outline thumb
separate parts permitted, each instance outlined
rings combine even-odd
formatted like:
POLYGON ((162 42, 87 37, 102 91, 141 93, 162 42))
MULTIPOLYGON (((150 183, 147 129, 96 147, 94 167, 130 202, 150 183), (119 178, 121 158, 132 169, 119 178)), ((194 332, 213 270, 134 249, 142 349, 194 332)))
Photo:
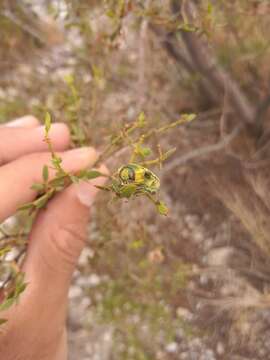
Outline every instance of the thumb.
MULTIPOLYGON (((20 349, 21 358, 26 359, 40 358, 45 359, 66 359, 66 336, 65 327, 67 304, 67 297, 70 281, 78 258, 86 240, 87 226, 89 215, 89 209, 98 191, 94 184, 101 186, 104 182, 104 178, 97 178, 96 180, 88 183, 74 184, 52 199, 45 210, 40 211, 31 233, 26 256, 22 270, 25 274, 25 279, 28 285, 21 297, 19 304, 3 312, 3 316, 8 319, 5 330, 5 336, 0 343, 0 351, 10 359, 17 358, 16 349, 20 349), (42 356, 34 356, 33 354, 42 354, 42 356), (14 349, 14 338, 17 346, 14 349)), ((106 168, 102 166, 101 171, 106 173, 106 168)))
MULTIPOLYGON (((53 302, 61 304, 66 300, 71 278, 79 256, 85 244, 87 236, 87 226, 89 219, 89 210, 96 196, 98 189, 93 185, 103 185, 105 181, 105 177, 100 177, 87 183, 73 184, 68 188, 51 200, 46 209, 42 210, 38 216, 31 233, 26 258, 23 266, 23 270, 26 275, 26 279, 29 283, 29 292, 31 287, 31 283, 34 284, 35 293, 43 296, 45 292, 47 300, 53 298, 53 302)), ((104 166, 99 170, 106 174, 107 170, 104 166)))

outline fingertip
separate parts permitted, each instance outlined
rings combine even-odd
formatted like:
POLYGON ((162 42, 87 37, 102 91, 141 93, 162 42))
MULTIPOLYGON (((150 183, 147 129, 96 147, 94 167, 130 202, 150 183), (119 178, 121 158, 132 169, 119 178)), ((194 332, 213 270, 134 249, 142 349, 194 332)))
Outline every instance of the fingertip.
POLYGON ((51 134, 51 140, 54 141, 55 145, 55 147, 56 145, 58 150, 63 150, 67 149, 70 145, 71 138, 70 135, 70 131, 67 125, 63 123, 55 123, 54 122, 53 127, 51 134))
POLYGON ((103 174, 107 176, 109 176, 110 172, 108 168, 105 164, 102 164, 98 170, 103 174))
MULTIPOLYGON (((50 130, 49 135, 49 137, 53 146, 55 150, 60 151, 65 150, 69 147, 70 143, 70 133, 69 129, 67 125, 63 123, 53 123, 50 130)), ((39 137, 41 133, 41 135, 45 135, 45 126, 41 126, 34 130, 38 133, 39 137)))
POLYGON ((98 170, 105 175, 89 181, 88 182, 84 181, 78 184, 73 185, 73 190, 77 198, 82 205, 87 207, 91 207, 95 200, 96 196, 99 191, 99 190, 96 185, 101 186, 102 186, 106 183, 109 172, 106 166, 102 164, 98 170))
POLYGON ((98 154, 96 150, 92 147, 79 147, 81 148, 76 148, 68 151, 64 154, 63 155, 63 161, 62 165, 64 169, 85 169, 89 167, 92 167, 95 162, 96 162, 98 158, 98 154))
POLYGON ((36 127, 40 124, 38 119, 32 115, 28 115, 21 117, 11 121, 5 124, 4 126, 9 127, 15 127, 31 128, 36 127))

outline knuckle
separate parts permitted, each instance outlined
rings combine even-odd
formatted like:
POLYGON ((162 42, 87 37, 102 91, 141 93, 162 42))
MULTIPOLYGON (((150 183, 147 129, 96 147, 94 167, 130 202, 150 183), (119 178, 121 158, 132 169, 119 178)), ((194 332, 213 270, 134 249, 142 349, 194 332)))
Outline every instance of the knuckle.
POLYGON ((38 118, 31 114, 28 114, 24 116, 24 118, 28 118, 27 119, 32 121, 34 123, 39 124, 39 122, 38 118))
POLYGON ((63 262, 63 264, 74 267, 76 264, 81 251, 86 241, 86 233, 80 230, 74 225, 65 225, 67 226, 57 228, 52 231, 49 236, 50 237, 49 242, 51 249, 54 254, 56 258, 59 257, 59 261, 63 262))
POLYGON ((20 168, 24 168, 31 169, 31 171, 33 175, 33 181, 40 181, 43 166, 49 162, 50 156, 48 153, 34 153, 26 155, 25 155, 21 157, 18 161, 20 162, 20 168))
POLYGON ((49 154, 45 153, 41 153, 35 152, 37 153, 32 153, 24 156, 25 159, 30 162, 37 165, 43 162, 48 160, 49 158, 49 154))
POLYGON ((41 168, 44 164, 49 158, 47 154, 45 153, 40 153, 36 152, 38 153, 33 153, 26 155, 22 156, 19 160, 21 163, 21 164, 25 165, 25 164, 29 165, 29 168, 41 168))
POLYGON ((2 165, 6 163, 7 161, 6 156, 5 158, 5 153, 0 147, 0 165, 2 165))

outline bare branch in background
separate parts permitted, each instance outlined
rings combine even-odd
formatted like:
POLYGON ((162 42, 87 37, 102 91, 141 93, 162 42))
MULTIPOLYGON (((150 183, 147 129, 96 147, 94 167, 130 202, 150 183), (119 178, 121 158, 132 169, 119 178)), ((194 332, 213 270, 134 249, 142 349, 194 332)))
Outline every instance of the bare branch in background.
POLYGON ((31 27, 27 24, 22 21, 14 14, 8 10, 1 12, 2 16, 6 17, 8 19, 25 32, 31 36, 39 41, 39 42, 43 43, 46 41, 40 36, 42 35, 38 34, 36 30, 31 27))
MULTIPOLYGON (((157 38, 162 46, 170 57, 177 63, 184 68, 186 72, 192 75, 197 73, 197 70, 187 53, 186 55, 177 43, 173 34, 171 33, 166 34, 160 30, 160 28, 151 24, 151 29, 157 36, 157 38)), ((205 80, 204 78, 200 78, 198 82, 199 91, 214 102, 218 102, 219 98, 217 92, 213 90, 205 80)))
POLYGON ((240 125, 234 129, 231 133, 231 134, 226 136, 219 142, 215 144, 202 147, 189 152, 181 157, 177 158, 173 160, 164 167, 164 171, 168 172, 180 166, 185 164, 189 161, 194 160, 203 156, 209 155, 212 153, 219 152, 217 151, 223 150, 230 144, 232 140, 236 138, 239 134, 242 128, 242 125, 240 125))
MULTIPOLYGON (((229 108, 230 104, 228 94, 228 87, 226 82, 224 85, 224 92, 223 109, 222 114, 220 120, 220 132, 221 140, 222 140, 228 136, 229 131, 229 127, 228 122, 229 118, 228 116, 230 112, 229 113, 229 108)), ((225 153, 241 161, 241 155, 236 154, 229 146, 231 144, 231 140, 225 147, 225 153)), ((239 133, 240 135, 240 130, 243 129, 244 124, 241 124, 241 126, 239 126, 239 133)))
POLYGON ((33 21, 34 17, 33 14, 29 13, 30 10, 25 8, 23 4, 16 1, 15 2, 15 3, 7 1, 4 2, 5 5, 2 11, 1 10, 1 15, 5 17, 13 23, 18 27, 24 32, 40 42, 42 44, 46 44, 46 40, 40 30, 37 26, 33 26, 33 21), (25 20, 19 17, 14 9, 19 9, 25 20), (30 21, 25 21, 28 20, 30 21))
MULTIPOLYGON (((196 33, 192 32, 182 31, 181 34, 187 50, 197 71, 207 80, 208 86, 212 89, 211 92, 216 92, 221 98, 225 82, 227 85, 228 97, 233 108, 240 118, 247 123, 254 124, 254 118, 255 110, 236 82, 232 78, 232 77, 217 64, 215 57, 211 52, 209 47, 196 33)), ((186 1, 182 3, 182 9, 180 6, 179 1, 172 0, 171 5, 173 11, 176 15, 182 10, 189 18, 191 23, 197 13, 196 5, 191 1, 186 1)))
MULTIPOLYGON (((149 24, 149 20, 146 16, 142 21, 139 34, 139 54, 138 77, 138 107, 140 111, 143 108, 145 103, 147 99, 147 90, 146 67, 146 58, 147 40, 147 36, 149 24)), ((151 0, 147 0, 146 2, 145 9, 147 10, 151 4, 151 0)))
POLYGON ((190 73, 193 73, 195 70, 193 66, 192 61, 178 48, 176 49, 174 38, 173 34, 171 33, 166 34, 163 32, 161 30, 158 26, 152 25, 151 23, 150 28, 157 36, 161 44, 172 58, 184 66, 185 70, 190 73))

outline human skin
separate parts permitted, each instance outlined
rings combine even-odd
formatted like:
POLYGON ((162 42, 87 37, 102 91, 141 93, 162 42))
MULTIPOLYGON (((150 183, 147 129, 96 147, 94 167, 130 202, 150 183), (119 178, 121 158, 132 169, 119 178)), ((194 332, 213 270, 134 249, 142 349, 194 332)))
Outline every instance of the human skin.
MULTIPOLYGON (((7 360, 67 360, 66 318, 69 284, 79 256, 85 244, 87 234, 86 230, 92 206, 98 190, 93 184, 100 185, 104 184, 104 178, 98 178, 94 181, 70 186, 52 199, 44 210, 40 211, 31 230, 27 251, 22 267, 27 285, 26 289, 21 296, 18 304, 1 313, 1 318, 7 318, 8 322, 1 328, 0 339, 0 358, 7 360)), ((0 223, 12 215, 20 205, 33 200, 37 194, 29 188, 35 182, 42 181, 41 176, 44 164, 50 164, 50 158, 44 138, 44 128, 40 126, 38 120, 31 116, 25 116, 0 128, 0 223)), ((81 169, 91 166, 97 158, 97 152, 92 147, 75 150, 68 150, 70 143, 70 135, 66 125, 60 123, 51 125, 50 136, 53 147, 63 159, 62 165, 65 170, 73 173, 81 169)), ((102 166, 100 171, 107 172, 106 168, 102 166)), ((54 172, 50 170, 50 177, 54 172)))

